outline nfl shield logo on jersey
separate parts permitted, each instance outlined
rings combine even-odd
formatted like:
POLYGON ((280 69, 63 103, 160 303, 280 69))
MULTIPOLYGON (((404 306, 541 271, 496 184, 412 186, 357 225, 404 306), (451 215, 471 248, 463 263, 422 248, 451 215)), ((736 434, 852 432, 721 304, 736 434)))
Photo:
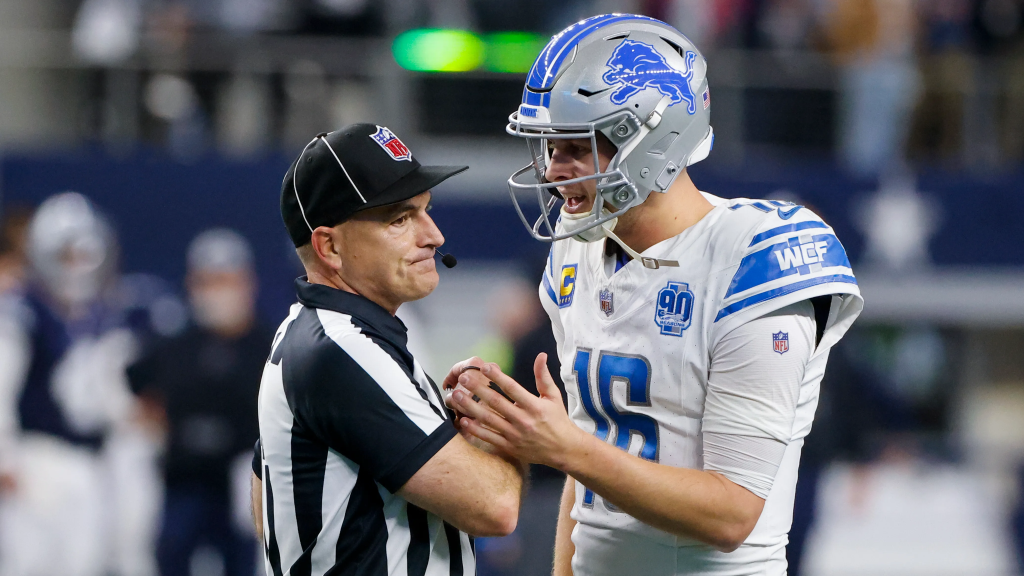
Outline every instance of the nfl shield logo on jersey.
POLYGON ((602 289, 599 294, 601 310, 608 316, 612 315, 614 311, 613 304, 613 293, 607 289, 602 289))
POLYGON ((660 328, 660 334, 682 337, 683 331, 687 329, 690 325, 693 308, 694 295, 688 288, 688 284, 670 281, 658 294, 655 321, 660 328))
POLYGON ((378 125, 375 133, 369 136, 396 161, 404 160, 411 162, 412 158, 410 151, 402 141, 387 128, 378 125))
POLYGON ((774 351, 780 354, 783 354, 789 350, 789 346, 788 333, 780 332, 773 334, 774 351))

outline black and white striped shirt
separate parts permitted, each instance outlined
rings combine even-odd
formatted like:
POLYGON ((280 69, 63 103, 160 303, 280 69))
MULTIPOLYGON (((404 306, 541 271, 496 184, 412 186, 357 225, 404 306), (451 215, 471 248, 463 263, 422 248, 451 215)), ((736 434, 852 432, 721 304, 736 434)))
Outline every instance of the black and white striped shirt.
POLYGON ((262 457, 265 556, 268 576, 370 575, 469 576, 476 574, 472 539, 438 517, 411 504, 394 494, 456 434, 438 391, 408 351, 406 330, 401 321, 364 297, 298 279, 296 284, 299 301, 278 329, 262 379, 258 403, 262 457))

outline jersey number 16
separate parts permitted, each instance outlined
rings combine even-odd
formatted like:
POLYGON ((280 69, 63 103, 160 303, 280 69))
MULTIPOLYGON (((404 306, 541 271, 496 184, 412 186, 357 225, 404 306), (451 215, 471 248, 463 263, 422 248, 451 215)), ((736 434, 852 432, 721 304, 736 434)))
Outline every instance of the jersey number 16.
MULTIPOLYGON (((638 457, 657 462, 659 447, 657 422, 651 417, 622 410, 615 406, 612 396, 615 383, 625 384, 626 409, 630 406, 650 406, 651 364, 644 356, 619 354, 601 351, 598 355, 596 370, 597 380, 597 403, 593 394, 591 382, 591 350, 579 347, 575 357, 573 367, 579 389, 579 398, 584 409, 595 423, 594 435, 603 441, 609 441, 612 424, 615 430, 613 441, 618 448, 628 450, 631 438, 637 434, 643 441, 638 457)), ((594 493, 588 489, 584 493, 583 506, 593 507, 594 493)))

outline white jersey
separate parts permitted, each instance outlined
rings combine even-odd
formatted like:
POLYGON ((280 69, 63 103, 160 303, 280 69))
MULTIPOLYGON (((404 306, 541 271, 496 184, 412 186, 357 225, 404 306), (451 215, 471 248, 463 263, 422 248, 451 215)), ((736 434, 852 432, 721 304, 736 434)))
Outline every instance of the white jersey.
MULTIPOLYGON (((791 523, 800 447, 811 426, 829 348, 840 339, 864 306, 847 255, 832 229, 809 210, 789 203, 741 199, 727 200, 704 194, 716 207, 697 224, 645 251, 642 256, 678 261, 679 266, 648 269, 635 260, 617 270, 605 255, 603 242, 560 241, 553 244, 540 289, 541 299, 552 321, 571 418, 583 429, 638 456, 669 466, 703 469, 702 423, 713 348, 731 330, 785 307, 816 297, 832 297, 828 317, 818 345, 810 356, 799 390, 795 417, 785 453, 758 524, 740 549, 727 555, 705 545, 660 531, 619 511, 578 482, 572 516, 578 523, 573 536, 577 552, 573 564, 580 574, 784 574, 787 536, 791 523)), ((782 354, 788 350, 788 335, 779 331, 767 345, 782 354)))

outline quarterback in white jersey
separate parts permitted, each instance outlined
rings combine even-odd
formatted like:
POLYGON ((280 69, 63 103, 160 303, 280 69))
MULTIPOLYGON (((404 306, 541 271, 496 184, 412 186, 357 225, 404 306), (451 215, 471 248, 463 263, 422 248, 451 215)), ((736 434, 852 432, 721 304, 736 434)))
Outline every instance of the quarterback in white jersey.
POLYGON ((539 399, 478 358, 456 366, 445 382, 463 429, 523 459, 556 467, 568 473, 556 541, 554 575, 784 575, 800 451, 811 426, 829 350, 855 321, 863 305, 847 254, 831 228, 808 209, 787 202, 721 198, 698 191, 684 168, 709 155, 712 141, 705 62, 691 43, 671 27, 646 17, 611 14, 583 20, 555 36, 538 58, 508 130, 530 142, 534 162, 510 178, 511 191, 535 191, 544 212, 532 226, 517 201, 516 207, 535 238, 553 242, 539 294, 552 322, 569 403, 567 416, 541 357, 535 364, 539 399), (561 199, 560 218, 552 224, 548 213, 561 199), (487 387, 494 380, 514 402, 487 387), (521 177, 532 171, 538 182, 524 185, 521 177))

